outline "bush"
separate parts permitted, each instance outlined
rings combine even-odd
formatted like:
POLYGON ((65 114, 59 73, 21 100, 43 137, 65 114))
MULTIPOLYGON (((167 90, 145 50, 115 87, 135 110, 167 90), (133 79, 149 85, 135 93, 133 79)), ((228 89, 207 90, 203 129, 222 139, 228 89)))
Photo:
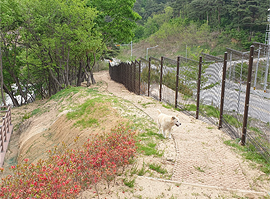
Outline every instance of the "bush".
POLYGON ((49 151, 49 156, 48 160, 39 160, 37 164, 28 164, 28 159, 25 159, 23 164, 11 167, 14 173, 2 179, 0 186, 0 197, 13 199, 18 198, 75 198, 78 194, 80 192, 94 185, 96 189, 97 182, 98 183, 105 180, 109 184, 115 177, 121 171, 129 164, 129 160, 134 157, 136 152, 135 139, 134 140, 135 131, 127 130, 123 125, 119 125, 107 135, 95 136, 93 140, 89 140, 83 145, 82 149, 75 150, 66 148, 61 152, 56 149, 53 151, 49 151))

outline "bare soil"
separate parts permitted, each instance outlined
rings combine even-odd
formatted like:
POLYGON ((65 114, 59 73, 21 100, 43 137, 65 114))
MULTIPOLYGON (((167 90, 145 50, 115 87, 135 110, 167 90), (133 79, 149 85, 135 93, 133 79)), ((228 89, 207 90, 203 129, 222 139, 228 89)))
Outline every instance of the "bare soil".
MULTIPOLYGON (((162 165, 162 167, 167 170, 167 175, 160 175, 158 172, 150 171, 141 176, 131 174, 127 172, 122 176, 119 176, 114 185, 109 188, 103 184, 99 184, 99 198, 214 198, 270 198, 270 180, 269 176, 260 171, 260 165, 257 165, 244 159, 231 148, 222 143, 231 138, 216 127, 179 112, 182 125, 179 127, 173 127, 173 139, 165 139, 157 143, 157 149, 165 153, 162 157, 140 155, 134 165, 129 167, 129 171, 136 169, 139 170, 145 166, 152 164, 162 165), (135 179, 134 187, 129 187, 123 184, 123 179, 135 179)), ((149 97, 136 95, 130 92, 122 85, 111 80, 107 70, 94 74, 99 90, 104 93, 123 99, 124 106, 128 108, 128 112, 124 110, 118 110, 113 107, 110 108, 110 113, 106 118, 102 118, 104 122, 102 128, 92 128, 82 129, 74 127, 72 122, 66 118, 66 114, 69 110, 69 99, 60 102, 41 100, 22 107, 12 109, 12 118, 14 130, 5 160, 5 175, 10 173, 8 168, 18 162, 25 158, 29 158, 30 162, 34 162, 41 158, 46 158, 46 150, 54 147, 63 141, 70 147, 79 147, 74 145, 73 140, 79 136, 79 144, 82 143, 92 134, 100 133, 108 131, 126 118, 126 114, 135 115, 139 115, 147 120, 152 121, 155 126, 159 109, 164 113, 170 115, 175 115, 178 113, 173 109, 164 108, 163 104, 149 97), (39 114, 22 121, 23 116, 39 108, 44 111, 39 114)), ((77 198, 98 198, 96 191, 92 188, 80 194, 77 198)), ((89 96, 74 96, 72 100, 79 104, 84 102, 89 96)))

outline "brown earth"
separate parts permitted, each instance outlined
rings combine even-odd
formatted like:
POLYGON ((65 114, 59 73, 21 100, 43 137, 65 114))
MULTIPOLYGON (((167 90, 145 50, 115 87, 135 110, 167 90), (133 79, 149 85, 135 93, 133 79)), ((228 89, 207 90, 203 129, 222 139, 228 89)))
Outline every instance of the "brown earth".
MULTIPOLYGON (((244 159, 231 148, 225 145, 223 142, 230 139, 225 133, 217 129, 217 127, 181 113, 180 112, 181 127, 173 127, 173 139, 164 139, 157 144, 157 149, 164 152, 163 157, 146 156, 140 155, 134 166, 129 169, 141 169, 144 165, 153 164, 159 164, 169 172, 165 175, 161 175, 156 172, 147 172, 142 176, 132 175, 119 176, 116 184, 108 189, 102 184, 99 185, 100 198, 221 198, 270 198, 270 177, 259 170, 259 166, 244 159), (130 188, 122 183, 124 178, 135 179, 134 187, 130 188)), ((175 115, 177 112, 173 109, 164 108, 163 104, 149 97, 136 95, 130 92, 122 85, 111 80, 107 71, 103 71, 95 74, 95 78, 98 83, 99 91, 107 95, 118 97, 125 108, 122 109, 111 107, 109 112, 102 120, 104 125, 101 128, 93 127, 82 129, 73 126, 74 123, 66 118, 66 113, 70 111, 69 102, 71 100, 79 105, 92 96, 84 96, 74 95, 72 99, 68 99, 58 102, 52 100, 48 101, 37 101, 31 104, 21 107, 12 109, 12 115, 14 130, 7 155, 5 161, 5 175, 10 173, 8 168, 17 161, 19 162, 25 158, 29 158, 31 162, 35 162, 37 159, 46 158, 46 151, 64 141, 70 147, 76 147, 73 141, 77 136, 79 140, 77 143, 81 144, 92 134, 100 133, 108 131, 122 121, 127 119, 127 115, 131 116, 135 115, 150 121, 155 125, 157 118, 157 108, 169 115, 175 115), (37 114, 22 122, 22 116, 39 108, 42 110, 42 114, 37 114)), ((78 195, 78 198, 98 198, 94 189, 90 189, 78 195)), ((156 131, 156 125, 152 127, 156 131)))

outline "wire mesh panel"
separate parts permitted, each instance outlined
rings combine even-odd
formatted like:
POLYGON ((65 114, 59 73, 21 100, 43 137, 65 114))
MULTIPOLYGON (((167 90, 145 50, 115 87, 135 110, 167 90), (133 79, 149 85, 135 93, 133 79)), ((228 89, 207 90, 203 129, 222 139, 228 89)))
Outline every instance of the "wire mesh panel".
POLYGON ((269 60, 267 48, 265 48, 261 45, 256 45, 253 65, 251 86, 249 104, 247 131, 247 140, 246 142, 250 149, 257 149, 265 158, 270 163, 270 124, 269 126, 270 120, 270 94, 269 85, 270 77, 268 68, 269 66, 269 60))
POLYGON ((243 119, 245 104, 245 96, 246 98, 245 92, 247 81, 248 62, 249 52, 241 52, 231 49, 227 48, 228 54, 227 64, 226 79, 224 99, 224 105, 223 124, 223 128, 228 130, 229 133, 232 138, 239 138, 241 135, 243 123, 243 119))
POLYGON ((141 70, 140 73, 140 80, 141 78, 140 87, 140 94, 143 95, 148 95, 148 83, 149 67, 149 61, 143 58, 140 58, 141 67, 140 70, 141 70))
POLYGON ((134 74, 134 90, 133 88, 134 92, 138 95, 140 95, 141 80, 141 76, 140 72, 141 68, 141 63, 139 61, 135 60, 135 62, 132 62, 133 66, 134 74))
POLYGON ((162 77, 161 96, 161 101, 163 101, 173 106, 175 105, 175 100, 176 82, 176 76, 177 66, 177 62, 176 58, 175 60, 164 57, 162 57, 162 77))
POLYGON ((200 97, 200 109, 199 107, 200 119, 201 119, 209 121, 213 124, 218 125, 219 118, 220 116, 221 92, 222 82, 223 68, 224 60, 221 58, 212 56, 205 54, 203 54, 204 60, 202 76, 201 90, 200 97))
POLYGON ((155 57, 151 57, 149 58, 150 62, 150 79, 149 96, 150 96, 156 99, 156 100, 160 100, 160 79, 162 74, 161 71, 161 59, 153 58, 155 57))
POLYGON ((196 111, 197 93, 198 76, 199 68, 199 60, 194 60, 179 56, 178 59, 179 65, 178 86, 178 90, 179 94, 177 100, 177 106, 180 110, 185 111, 185 112, 194 116, 196 115, 196 111))

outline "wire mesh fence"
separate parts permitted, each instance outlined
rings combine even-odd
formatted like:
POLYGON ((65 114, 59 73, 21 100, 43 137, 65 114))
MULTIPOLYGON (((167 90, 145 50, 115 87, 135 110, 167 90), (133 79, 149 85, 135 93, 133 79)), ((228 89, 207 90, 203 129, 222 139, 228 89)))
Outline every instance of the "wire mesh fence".
POLYGON ((138 94, 151 96, 157 100, 163 101, 188 114, 214 124, 226 132, 233 138, 237 138, 243 140, 243 135, 250 150, 255 150, 259 152, 270 162, 270 108, 269 104, 270 100, 269 87, 267 83, 270 79, 268 69, 269 61, 261 55, 269 53, 262 51, 268 48, 257 47, 254 52, 254 55, 249 52, 241 52, 228 48, 223 58, 217 57, 203 53, 199 60, 193 60, 179 56, 175 60, 165 57, 159 59, 152 57, 147 60, 143 58, 130 64, 119 64, 118 69, 114 69, 114 74, 110 71, 111 77, 117 76, 118 82, 123 83, 129 90, 138 94), (249 73, 252 79, 248 81, 249 73), (247 85, 252 85, 250 90, 247 85), (249 69, 253 66, 253 70, 249 69), (244 116, 248 113, 247 117, 244 116))
POLYGON ((249 116, 247 122, 247 143, 249 146, 250 150, 256 150, 260 152, 266 159, 270 160, 270 98, 270 86, 269 88, 270 77, 268 68, 269 66, 269 58, 268 49, 265 44, 256 43, 255 48, 253 67, 252 74, 252 79, 251 83, 252 87, 250 91, 249 110, 249 116))

